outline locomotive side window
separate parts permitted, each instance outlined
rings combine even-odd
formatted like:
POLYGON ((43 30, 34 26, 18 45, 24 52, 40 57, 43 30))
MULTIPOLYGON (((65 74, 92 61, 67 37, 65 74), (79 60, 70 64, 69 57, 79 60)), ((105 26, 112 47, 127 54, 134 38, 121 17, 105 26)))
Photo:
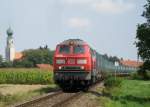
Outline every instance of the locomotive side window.
POLYGON ((70 52, 70 46, 66 45, 62 45, 61 47, 60 45, 59 52, 59 53, 64 54, 69 54, 70 52))
POLYGON ((80 45, 76 46, 73 47, 73 52, 76 54, 82 54, 86 51, 85 50, 84 46, 80 45))

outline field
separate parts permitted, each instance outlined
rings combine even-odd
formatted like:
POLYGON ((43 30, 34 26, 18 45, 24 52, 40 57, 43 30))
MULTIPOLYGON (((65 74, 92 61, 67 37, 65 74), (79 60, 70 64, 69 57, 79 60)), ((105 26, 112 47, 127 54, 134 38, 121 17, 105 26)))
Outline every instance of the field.
POLYGON ((123 81, 122 79, 121 86, 113 87, 105 89, 106 92, 105 93, 102 98, 101 96, 99 99, 100 101, 104 107, 149 107, 150 105, 150 81, 136 80, 128 80, 124 79, 123 81))
POLYGON ((52 84, 53 82, 53 75, 52 71, 47 70, 43 70, 34 68, 30 69, 20 68, 22 69, 18 68, 19 69, 13 68, 9 68, 11 69, 0 69, 0 84, 52 84))
POLYGON ((43 70, 34 68, 29 69, 23 68, 8 68, 6 69, 0 69, 0 107, 4 107, 15 104, 18 102, 23 101, 28 99, 28 100, 34 97, 39 96, 43 94, 47 93, 52 89, 56 87, 53 82, 53 75, 52 71, 47 70, 43 70))

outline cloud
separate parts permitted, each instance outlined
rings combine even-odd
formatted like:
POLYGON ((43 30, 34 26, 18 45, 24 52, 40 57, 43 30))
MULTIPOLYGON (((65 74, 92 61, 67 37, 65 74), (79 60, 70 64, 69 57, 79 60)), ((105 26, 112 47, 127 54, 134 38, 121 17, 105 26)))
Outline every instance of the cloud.
POLYGON ((112 14, 116 13, 114 14, 118 13, 122 13, 130 10, 134 8, 134 4, 127 2, 126 2, 122 0, 101 0, 98 2, 96 2, 92 4, 92 8, 98 12, 105 13, 114 13, 112 14))
POLYGON ((74 28, 86 28, 90 26, 90 22, 89 19, 76 17, 72 17, 74 18, 70 18, 67 22, 68 26, 74 28))
POLYGON ((116 13, 114 14, 118 13, 121 13, 126 12, 133 9, 135 6, 132 2, 129 2, 129 0, 62 0, 65 5, 75 5, 86 6, 86 8, 91 8, 92 6, 92 9, 100 13, 116 13))

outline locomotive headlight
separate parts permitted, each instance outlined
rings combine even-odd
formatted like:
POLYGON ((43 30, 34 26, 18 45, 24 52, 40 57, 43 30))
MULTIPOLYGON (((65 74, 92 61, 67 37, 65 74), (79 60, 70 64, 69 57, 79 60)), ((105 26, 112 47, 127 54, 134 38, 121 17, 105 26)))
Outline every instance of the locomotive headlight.
POLYGON ((77 62, 77 64, 87 64, 87 60, 85 59, 78 59, 77 62))
POLYGON ((81 66, 81 69, 84 70, 84 66, 81 66))
POLYGON ((63 69, 61 68, 63 67, 59 66, 59 70, 63 69))
POLYGON ((56 62, 56 64, 65 64, 65 60, 63 59, 57 59, 56 62))

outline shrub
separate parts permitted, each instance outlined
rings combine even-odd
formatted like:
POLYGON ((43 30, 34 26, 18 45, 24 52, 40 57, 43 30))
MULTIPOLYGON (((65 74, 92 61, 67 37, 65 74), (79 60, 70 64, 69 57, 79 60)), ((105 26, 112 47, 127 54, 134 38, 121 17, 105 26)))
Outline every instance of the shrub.
POLYGON ((150 72, 149 71, 145 72, 145 76, 143 77, 144 76, 140 74, 139 71, 137 72, 135 72, 130 75, 131 77, 131 79, 142 80, 150 80, 150 72))
POLYGON ((114 77, 107 77, 104 82, 104 85, 107 87, 120 87, 121 85, 122 79, 117 77, 116 78, 114 77))
POLYGON ((136 72, 130 74, 131 78, 132 79, 136 79, 141 80, 143 78, 136 72))

